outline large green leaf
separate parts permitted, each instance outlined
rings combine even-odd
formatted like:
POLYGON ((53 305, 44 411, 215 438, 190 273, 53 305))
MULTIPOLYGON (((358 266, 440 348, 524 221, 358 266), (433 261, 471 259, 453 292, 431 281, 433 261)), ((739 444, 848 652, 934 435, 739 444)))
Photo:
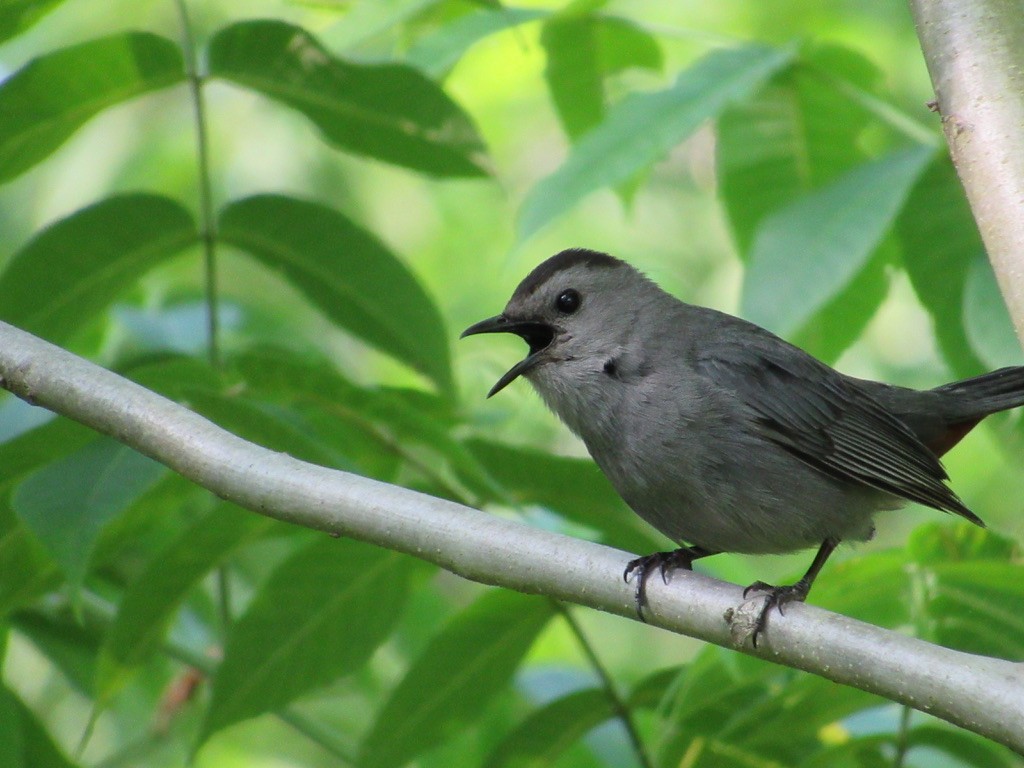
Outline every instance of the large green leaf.
POLYGON ((972 264, 985 259, 985 250, 955 170, 947 154, 943 153, 936 157, 911 190, 897 223, 897 232, 903 246, 902 255, 904 267, 919 298, 932 317, 937 340, 944 357, 954 371, 964 377, 980 373, 984 367, 965 335, 964 310, 966 286, 972 264))
POLYGON ((44 545, 74 587, 79 586, 85 575, 94 546, 104 527, 159 481, 168 472, 162 465, 109 438, 100 438, 73 453, 30 474, 17 486, 11 502, 19 517, 44 545))
POLYGON ((150 269, 197 240, 198 235, 191 215, 178 203, 166 198, 145 194, 129 194, 110 198, 78 211, 47 227, 16 253, 0 276, 0 319, 58 343, 65 341, 150 269))
POLYGON ((540 40, 548 56, 545 74, 549 90, 566 133, 575 140, 602 121, 606 109, 605 77, 632 66, 660 69, 662 62, 661 50, 653 37, 624 19, 588 13, 575 13, 571 9, 563 15, 555 15, 544 24, 540 40))
POLYGON ((605 691, 595 688, 589 688, 570 693, 535 710, 499 742, 492 751, 484 764, 485 768, 503 768, 507 766, 545 768, 555 763, 563 751, 595 727, 614 715, 614 710, 605 691))
POLYGON ((27 30, 64 0, 4 0, 0 5, 0 42, 3 42, 27 30))
POLYGON ((764 216, 858 165, 866 159, 859 140, 872 115, 837 86, 837 81, 851 83, 860 88, 872 88, 879 78, 879 72, 859 54, 837 46, 805 47, 798 64, 782 71, 758 93, 726 110, 717 123, 716 157, 721 194, 741 257, 747 259, 756 228, 764 216))
POLYGON ((284 706, 305 693, 324 686, 358 669, 390 634, 401 613, 415 561, 406 556, 352 540, 335 540, 324 537, 292 555, 274 571, 253 599, 245 614, 232 626, 224 651, 224 659, 214 676, 212 700, 202 729, 203 739, 226 726, 284 706))
POLYGON ((483 145, 468 116, 435 84, 414 68, 396 64, 369 65, 353 64, 333 57, 316 38, 302 28, 277 21, 260 20, 236 23, 219 31, 209 43, 209 63, 211 74, 250 88, 303 113, 319 128, 326 141, 336 147, 438 176, 482 176, 486 173, 482 165, 483 145))
POLYGON ((846 173, 831 183, 796 200, 763 220, 755 237, 749 266, 745 274, 742 307, 743 316, 784 336, 794 334, 821 308, 848 285, 868 263, 883 239, 892 228, 910 190, 934 155, 934 147, 917 146, 889 154, 846 173))
POLYGON ((753 45, 735 49, 714 51, 681 74, 674 85, 666 90, 633 95, 624 99, 608 112, 606 119, 580 140, 562 166, 535 186, 521 206, 518 229, 520 239, 524 239, 567 210, 592 191, 624 181, 665 154, 709 119, 716 117, 725 107, 745 97, 791 60, 792 51, 753 45))
POLYGON ((157 648, 174 613, 190 590, 210 571, 243 543, 272 525, 271 521, 223 502, 183 531, 181 535, 153 558, 139 576, 128 585, 120 604, 116 618, 107 631, 101 651, 96 689, 101 700, 116 691, 127 672, 147 659, 157 648))
POLYGON ((452 389, 448 337, 439 312, 416 278, 380 241, 340 213, 318 204, 275 195, 260 195, 233 203, 223 210, 218 223, 222 239, 244 249, 270 267, 277 270, 333 321, 372 345, 423 372, 447 392, 452 389))
POLYGON ((380 710, 360 748, 357 763, 363 768, 396 768, 448 738, 482 714, 488 703, 506 686, 539 632, 553 615, 553 603, 543 598, 493 589, 452 619, 416 660, 380 710))
POLYGON ((177 45, 165 38, 150 33, 128 32, 94 40, 46 54, 30 62, 0 85, 0 112, 4 117, 0 124, 0 182, 15 177, 49 155, 94 115, 106 108, 136 96, 184 80, 184 72, 181 54, 177 45))

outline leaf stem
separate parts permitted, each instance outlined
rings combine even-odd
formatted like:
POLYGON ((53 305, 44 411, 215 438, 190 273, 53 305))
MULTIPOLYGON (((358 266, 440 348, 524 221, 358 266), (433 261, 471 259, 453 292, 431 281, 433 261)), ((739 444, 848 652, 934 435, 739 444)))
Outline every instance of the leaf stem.
POLYGON ((895 755, 893 761, 893 768, 903 768, 909 745, 909 728, 912 710, 908 705, 902 705, 899 725, 895 741, 895 755))
POLYGON ((230 571, 227 565, 221 564, 216 571, 216 579, 218 606, 222 637, 226 639, 232 620, 231 599, 230 571))
POLYGON ((179 16, 182 29, 182 48, 193 107, 196 134, 198 173, 198 192, 200 212, 200 235, 204 256, 204 277, 207 312, 207 343, 209 360, 214 370, 221 370, 218 305, 219 301, 216 261, 216 244, 217 236, 213 207, 207 126, 203 89, 204 76, 200 74, 192 27, 185 0, 174 0, 179 16))
POLYGON ((612 706, 614 712, 625 728, 639 764, 644 768, 653 768, 653 763, 641 738, 630 708, 619 693, 608 670, 598 657, 595 649, 567 606, 560 601, 552 600, 554 606, 564 619, 577 641, 584 655, 598 676, 602 687, 612 706))

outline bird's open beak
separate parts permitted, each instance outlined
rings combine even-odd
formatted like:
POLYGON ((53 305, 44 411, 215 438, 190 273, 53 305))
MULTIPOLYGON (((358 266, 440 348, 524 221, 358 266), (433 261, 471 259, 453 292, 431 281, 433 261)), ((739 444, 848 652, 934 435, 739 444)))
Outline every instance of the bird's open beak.
POLYGON ((540 355, 553 341, 556 331, 548 324, 536 321, 514 320, 502 314, 479 322, 469 327, 461 334, 460 338, 485 333, 512 333, 518 335, 526 341, 530 348, 529 354, 503 375, 487 394, 488 399, 540 362, 540 355))

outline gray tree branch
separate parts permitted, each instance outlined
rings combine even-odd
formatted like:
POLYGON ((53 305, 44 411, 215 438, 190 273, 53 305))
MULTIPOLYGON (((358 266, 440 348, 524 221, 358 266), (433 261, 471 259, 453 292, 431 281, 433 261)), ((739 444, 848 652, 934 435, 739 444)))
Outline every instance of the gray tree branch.
POLYGON ((910 4, 934 89, 948 145, 1001 289, 1015 323, 1018 338, 1024 339, 1024 7, 1019 0, 911 0, 910 4))
MULTIPOLYGON (((191 411, 117 375, 5 323, 0 323, 0 384, 19 397, 73 419, 110 436, 159 461, 217 495, 256 512, 298 525, 355 538, 422 558, 472 580, 530 593, 542 594, 634 619, 633 587, 624 583, 621 574, 630 555, 601 545, 537 529, 447 501, 347 473, 315 466, 242 440, 191 411)), ((892 699, 933 714, 1024 753, 1024 665, 957 652, 806 605, 791 605, 783 618, 775 615, 758 649, 733 641, 760 606, 760 598, 744 604, 740 588, 696 574, 678 573, 668 586, 653 578, 649 587, 651 624, 803 670, 892 699)))

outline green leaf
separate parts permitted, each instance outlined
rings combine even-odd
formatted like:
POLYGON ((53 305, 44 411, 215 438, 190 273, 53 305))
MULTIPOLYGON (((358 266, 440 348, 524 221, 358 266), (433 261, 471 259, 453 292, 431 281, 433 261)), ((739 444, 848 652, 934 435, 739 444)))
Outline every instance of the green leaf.
POLYGON ((77 449, 95 439, 96 433, 92 430, 68 419, 57 418, 19 435, 8 441, 0 444, 0 482, 13 479, 43 464, 48 463, 77 449))
POLYGON ((987 369, 1019 364, 1021 359, 1021 347, 1003 297, 989 261, 980 255, 969 264, 964 293, 964 308, 963 319, 967 337, 973 350, 983 362, 983 367, 987 369))
MULTIPOLYGON (((59 749, 50 735, 32 712, 19 700, 15 699, 15 706, 21 726, 21 741, 25 768, 75 768, 77 764, 68 759, 59 749)), ((6 763, 1 763, 6 766, 12 764, 6 763)))
POLYGON ((519 215, 519 238, 524 240, 596 189, 624 181, 659 158, 730 104, 744 98, 792 59, 792 51, 753 45, 735 49, 714 51, 681 74, 675 84, 666 90, 628 96, 609 111, 605 120, 580 140, 562 166, 535 186, 524 202, 519 215))
POLYGON ((21 720, 15 697, 7 688, 0 684, 0 765, 7 766, 11 768, 29 768, 25 761, 25 748, 21 725, 21 720))
POLYGON ((486 176, 482 163, 484 147, 469 118, 437 85, 409 66, 395 64, 359 65, 333 58, 317 39, 303 29, 280 21, 260 20, 236 23, 219 31, 209 43, 210 73, 261 93, 306 115, 320 130, 326 142, 335 147, 438 176, 486 176))
POLYGON ((64 1, 62 0, 4 0, 0 5, 0 43, 18 35, 30 28, 44 16, 64 1))
POLYGON ((0 84, 0 113, 5 117, 0 123, 0 181, 11 179, 47 157, 89 119, 104 109, 144 93, 184 80, 183 63, 179 47, 168 39, 149 33, 129 32, 98 39, 49 53, 33 60, 0 84))
POLYGON ((905 549, 908 557, 918 564, 930 566, 953 562, 962 562, 976 560, 994 560, 1011 563, 1015 558, 1016 544, 1013 539, 1000 535, 990 529, 959 521, 952 523, 930 523, 916 527, 908 539, 905 549))
POLYGON ((296 552, 276 569, 256 595, 245 613, 232 627, 225 647, 224 658, 214 678, 211 704, 202 729, 201 741, 228 725, 284 706, 302 695, 359 669, 391 632, 401 613, 415 561, 406 556, 352 540, 336 540, 324 538, 296 552))
POLYGON ((497 744, 484 763, 485 768, 504 768, 508 766, 546 768, 554 763, 565 750, 595 727, 614 715, 613 707, 606 693, 600 689, 592 688, 573 692, 536 709, 497 744))
POLYGON ((1007 749, 998 746, 971 732, 935 725, 921 725, 909 730, 907 737, 910 759, 907 764, 913 763, 913 752, 915 748, 925 747, 943 752, 957 760, 957 765, 970 766, 977 768, 1019 768, 1020 762, 1011 755, 1007 749))
POLYGON ((417 68, 433 78, 439 78, 446 74, 474 44, 495 33, 544 17, 547 13, 542 10, 515 8, 502 8, 495 10, 480 10, 466 14, 435 31, 418 39, 407 52, 405 59, 408 64, 417 68))
POLYGON ((416 660, 380 710, 360 748, 357 763, 363 768, 396 768, 450 737, 481 714, 490 702, 508 683, 538 634, 554 614, 552 604, 548 599, 492 589, 451 620, 416 660))
POLYGON ((833 364, 851 344, 857 341, 877 310, 888 294, 889 285, 888 270, 894 260, 893 247, 885 247, 892 242, 888 240, 877 249, 851 281, 812 316, 792 339, 793 343, 827 363, 833 364))
POLYGON ((602 121, 605 113, 605 100, 603 76, 599 66, 596 38, 597 16, 553 16, 542 26, 541 43, 545 50, 547 61, 545 72, 548 88, 564 130, 573 141, 602 121))
POLYGON ((685 666, 674 666, 654 671, 634 685, 628 697, 627 702, 632 708, 655 709, 661 704, 670 689, 683 673, 685 666))
POLYGON ((0 500, 0 569, 0 619, 13 610, 31 603, 40 596, 60 583, 60 576, 43 547, 27 528, 18 522, 8 504, 7 493, 0 500))
POLYGON ((194 410, 229 431, 249 441, 270 449, 319 465, 347 470, 351 468, 343 456, 332 450, 307 429, 298 415, 285 409, 276 408, 236 395, 224 395, 207 391, 196 390, 189 393, 190 404, 194 410))
POLYGON ((924 172, 912 189, 897 221, 897 233, 902 243, 903 264, 917 295, 932 317, 938 343, 946 361, 958 375, 965 377, 981 373, 985 367, 968 340, 964 316, 967 281, 973 265, 985 261, 985 250, 961 185, 948 155, 941 152, 924 172))
POLYGON ((866 265, 894 223, 911 188, 934 155, 933 147, 918 146, 898 151, 856 168, 824 187, 800 198, 764 219, 755 237, 749 266, 745 274, 741 308, 744 316, 782 336, 792 335, 832 298, 845 288, 866 265))
POLYGON ((894 628, 906 627, 911 621, 910 610, 910 583, 908 578, 906 556, 901 549, 874 553, 839 562, 830 566, 816 585, 808 602, 848 616, 883 627, 894 628), (849 589, 849 584, 872 584, 872 590, 849 589))
POLYGON ((645 524, 625 505, 607 479, 591 460, 555 456, 548 453, 477 439, 467 441, 466 446, 505 491, 505 497, 498 500, 506 504, 537 504, 546 506, 573 521, 600 533, 601 541, 615 547, 644 553, 664 548, 666 540, 645 524))
POLYGON ((107 698, 118 689, 125 676, 133 668, 147 660, 158 647, 166 631, 168 624, 186 596, 205 575, 222 562, 238 547, 272 525, 271 521, 223 502, 184 530, 179 537, 154 556, 139 576, 131 581, 122 597, 116 618, 107 630, 101 651, 96 688, 100 699, 107 698))
POLYGON ((222 211, 218 225, 222 239, 244 249, 270 267, 277 270, 333 321, 368 343, 423 372, 447 393, 453 388, 447 332, 436 306, 411 272, 377 239, 340 213, 318 204, 275 195, 260 195, 233 203, 222 211))
POLYGON ((25 330, 58 343, 65 342, 150 269, 196 241, 198 236, 191 215, 178 203, 163 197, 145 194, 129 194, 110 198, 78 211, 44 229, 14 256, 0 276, 0 318, 25 330))
POLYGON ((655 39, 625 19, 567 12, 553 17, 544 24, 541 35, 541 42, 547 54, 546 79, 565 132, 574 140, 602 121, 606 108, 605 77, 632 66, 660 69, 662 62, 661 51, 655 39))
POLYGON ((109 438, 101 438, 71 454, 34 472, 18 485, 11 501, 17 514, 50 553, 76 589, 83 581, 95 543, 105 526, 157 483, 168 471, 156 462, 109 438))
POLYGON ((74 768, 74 764, 67 759, 59 750, 48 733, 33 713, 17 696, 0 683, 0 766, 7 768, 74 768))
POLYGON ((716 160, 719 170, 720 190, 741 257, 747 259, 756 228, 766 215, 863 162, 866 157, 858 142, 872 115, 836 86, 837 79, 870 89, 879 78, 877 70, 859 54, 837 46, 811 46, 802 51, 799 63, 780 72, 764 89, 726 110, 717 123, 716 160))
POLYGON ((934 564, 923 579, 927 593, 927 612, 932 626, 931 639, 942 645, 972 653, 1018 661, 1024 660, 1024 619, 1017 607, 1024 604, 1024 564, 982 560, 969 562, 934 564))
POLYGON ((12 615, 12 625, 23 635, 28 638, 38 651, 49 660, 52 664, 76 690, 86 697, 93 697, 97 657, 101 639, 100 630, 90 625, 84 625, 73 617, 68 610, 42 611, 27 609, 12 615))

